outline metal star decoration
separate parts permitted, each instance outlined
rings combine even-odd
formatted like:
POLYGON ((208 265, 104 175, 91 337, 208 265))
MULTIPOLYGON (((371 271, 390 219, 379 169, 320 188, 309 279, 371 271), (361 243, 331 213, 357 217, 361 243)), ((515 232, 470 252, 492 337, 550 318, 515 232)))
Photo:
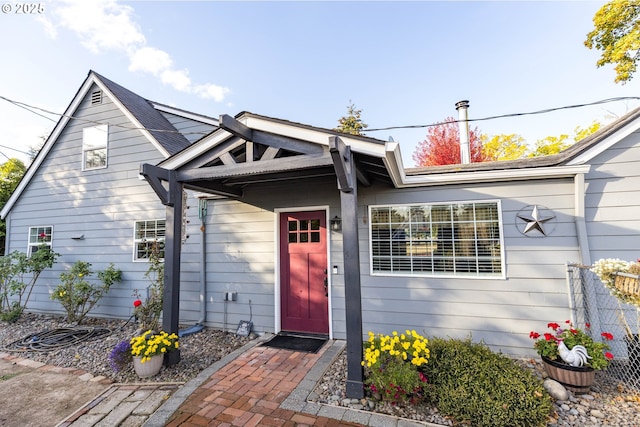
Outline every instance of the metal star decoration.
POLYGON ((548 236, 544 228, 544 223, 555 218, 555 216, 542 216, 539 210, 537 205, 534 205, 532 211, 530 215, 523 215, 519 214, 516 216, 527 223, 524 229, 523 234, 528 234, 532 230, 537 230, 544 236, 548 236))

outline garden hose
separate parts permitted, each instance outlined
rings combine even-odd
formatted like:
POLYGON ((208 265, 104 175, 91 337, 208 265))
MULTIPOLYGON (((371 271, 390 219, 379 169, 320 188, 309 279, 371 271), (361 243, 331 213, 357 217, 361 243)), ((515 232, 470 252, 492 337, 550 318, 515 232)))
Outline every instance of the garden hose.
POLYGON ((72 328, 62 328, 45 331, 28 335, 7 345, 2 348, 3 351, 16 352, 28 352, 32 351, 41 352, 47 352, 72 346, 85 341, 94 339, 111 333, 111 330, 106 328, 84 327, 74 327, 72 328))

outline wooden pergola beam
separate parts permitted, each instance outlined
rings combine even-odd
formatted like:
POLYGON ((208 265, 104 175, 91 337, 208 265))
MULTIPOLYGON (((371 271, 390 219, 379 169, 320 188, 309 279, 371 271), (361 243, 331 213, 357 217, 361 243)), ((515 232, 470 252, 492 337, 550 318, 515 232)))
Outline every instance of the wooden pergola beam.
POLYGON ((357 182, 355 170, 355 161, 350 149, 338 136, 330 136, 329 141, 330 150, 336 173, 340 192, 342 223, 345 293, 346 330, 347 342, 347 371, 346 394, 349 398, 364 398, 364 372, 361 363, 363 359, 361 284, 359 250, 359 238, 357 212, 358 208, 357 191, 357 182))
POLYGON ((170 202, 170 190, 164 186, 162 182, 169 182, 169 171, 154 165, 148 164, 142 164, 140 168, 140 172, 164 205, 168 205, 170 202))
POLYGON ((246 141, 253 141, 253 131, 245 125, 234 118, 228 115, 224 114, 219 116, 219 127, 246 141))
POLYGON ((332 165, 332 160, 329 155, 311 156, 301 155, 269 160, 263 160, 258 162, 240 163, 229 165, 224 165, 194 169, 190 169, 178 172, 178 179, 186 183, 206 179, 210 179, 270 173, 277 173, 332 165))

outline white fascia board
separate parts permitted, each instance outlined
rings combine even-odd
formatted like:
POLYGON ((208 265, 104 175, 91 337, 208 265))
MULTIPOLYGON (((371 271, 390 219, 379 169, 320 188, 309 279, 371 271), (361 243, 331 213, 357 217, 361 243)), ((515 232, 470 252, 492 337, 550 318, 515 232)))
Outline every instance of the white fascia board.
POLYGON ((580 174, 584 174, 588 173, 590 169, 590 165, 576 165, 572 166, 564 166, 537 168, 514 169, 481 171, 437 174, 410 176, 405 176, 402 183, 396 187, 401 188, 431 186, 457 184, 462 184, 494 182, 503 182, 523 180, 530 180, 571 177, 580 174))
MULTIPOLYGON (((329 137, 334 135, 322 131, 284 124, 252 116, 245 116, 237 120, 243 123, 249 128, 310 142, 325 146, 329 146, 329 137)), ((363 154, 381 158, 385 155, 385 145, 364 141, 354 138, 349 137, 348 135, 340 134, 339 136, 346 145, 350 146, 353 151, 363 154)))
POLYGON ((211 134, 184 149, 174 156, 159 163, 160 167, 171 170, 176 169, 213 148, 233 135, 229 132, 221 129, 217 129, 211 134))
POLYGON ((569 165, 583 164, 591 160, 620 141, 636 131, 640 128, 640 116, 621 129, 608 136, 567 163, 569 165))
POLYGON ((405 170, 403 165, 399 142, 389 142, 385 144, 385 154, 383 158, 383 162, 395 187, 398 188, 402 187, 406 177, 405 170))
POLYGON ((219 126, 219 122, 218 119, 213 118, 197 114, 198 113, 188 112, 177 108, 173 108, 169 106, 152 103, 153 107, 158 110, 178 116, 214 126, 219 126))

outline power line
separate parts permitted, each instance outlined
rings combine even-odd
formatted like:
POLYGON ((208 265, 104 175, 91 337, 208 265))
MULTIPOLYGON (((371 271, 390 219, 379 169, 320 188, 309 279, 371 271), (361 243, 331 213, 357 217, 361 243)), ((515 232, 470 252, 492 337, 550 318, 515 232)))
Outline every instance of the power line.
MULTIPOLYGON (((57 121, 32 110, 38 110, 51 115, 62 117, 96 125, 101 125, 105 123, 88 119, 57 113, 32 105, 10 99, 0 95, 0 99, 4 100, 16 106, 24 109, 39 116, 54 122, 57 121)), ((177 134, 188 135, 190 134, 205 135, 209 133, 205 131, 197 132, 181 132, 176 130, 158 129, 153 129, 142 127, 130 126, 119 124, 108 123, 110 126, 122 128, 128 130, 144 130, 152 132, 160 132, 177 134)))
MULTIPOLYGON (((632 97, 617 97, 586 103, 551 108, 529 112, 513 113, 485 117, 483 118, 467 119, 466 122, 476 122, 523 116, 544 114, 556 111, 572 109, 585 107, 614 102, 629 100, 640 100, 640 97, 630 96, 632 97)), ((4 100, 10 103, 54 122, 56 121, 32 110, 39 110, 45 113, 57 116, 99 125, 105 123, 53 112, 49 111, 45 109, 10 99, 0 95, 0 99, 4 100)), ((413 129, 440 126, 449 123, 457 123, 461 120, 454 120, 429 124, 393 126, 371 129, 367 127, 366 132, 382 131, 398 129, 413 129)), ((182 132, 164 129, 151 129, 143 127, 129 126, 109 123, 108 125, 123 128, 129 130, 143 130, 156 132, 173 133, 180 133, 184 135, 192 134, 199 135, 205 135, 209 133, 205 131, 197 132, 182 132)))
POLYGON ((3 145, 0 145, 0 148, 3 148, 18 152, 22 154, 30 155, 29 154, 31 153, 20 150, 19 150, 15 148, 3 145))
MULTIPOLYGON (((615 98, 610 98, 589 103, 571 105, 567 106, 550 108, 531 112, 517 113, 513 113, 466 120, 468 122, 475 122, 522 116, 544 114, 560 110, 564 110, 584 107, 619 101, 630 100, 639 100, 640 97, 617 97, 615 98)), ((367 132, 388 130, 401 129, 407 129, 422 128, 438 126, 450 123, 457 123, 462 120, 450 120, 452 121, 441 122, 430 124, 416 125, 394 126, 372 129, 366 129, 367 132)))

